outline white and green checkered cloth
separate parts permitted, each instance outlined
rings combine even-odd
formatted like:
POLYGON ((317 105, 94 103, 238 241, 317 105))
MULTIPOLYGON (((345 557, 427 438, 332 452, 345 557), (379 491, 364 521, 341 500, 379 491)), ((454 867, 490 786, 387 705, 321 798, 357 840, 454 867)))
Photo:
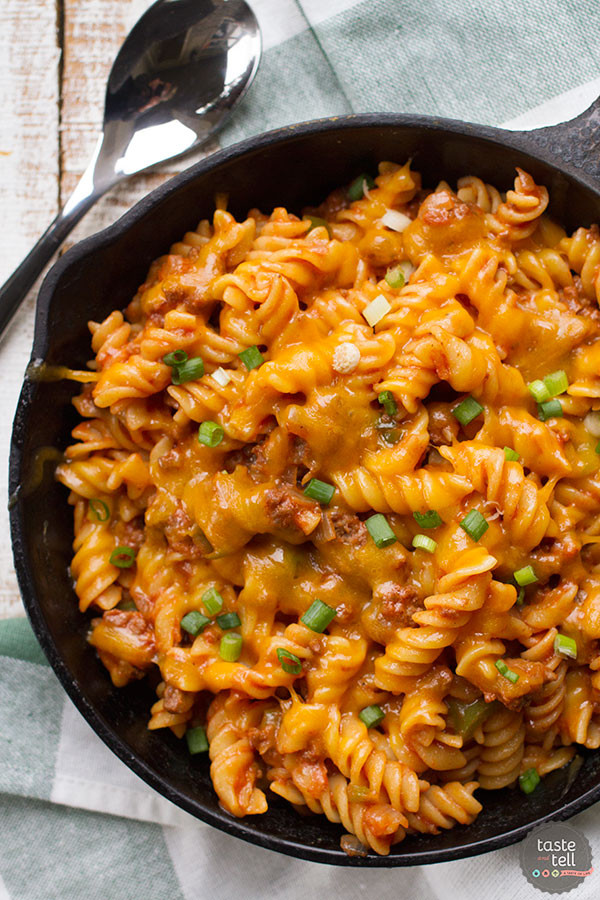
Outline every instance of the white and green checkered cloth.
MULTIPOLYGON (((41 652, 25 619, 0 622, 0 900, 259 900, 304 900, 315 895, 356 900, 370 894, 381 900, 488 900, 507 897, 516 900, 541 896, 525 880, 518 866, 518 846, 473 859, 405 870, 340 869, 292 859, 241 842, 195 820, 155 793, 131 772, 100 742, 67 698, 41 652)), ((600 94, 600 3, 596 0, 361 0, 250 0, 263 30, 264 56, 252 90, 220 139, 224 145, 289 122, 354 111, 399 111, 440 115, 523 128, 569 119, 600 94)), ((596 807, 573 820, 591 841, 596 861, 600 860, 600 818, 596 807)), ((580 900, 599 896, 600 876, 593 875, 570 895, 580 900)))

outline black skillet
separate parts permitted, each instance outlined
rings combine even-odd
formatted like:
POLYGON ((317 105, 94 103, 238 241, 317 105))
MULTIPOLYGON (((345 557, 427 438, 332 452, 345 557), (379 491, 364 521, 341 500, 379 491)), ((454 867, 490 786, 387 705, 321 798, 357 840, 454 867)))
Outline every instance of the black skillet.
MULTIPOLYGON (((474 174, 504 190, 511 185, 519 165, 550 190, 552 215, 569 230, 600 220, 600 106, 600 101, 569 123, 524 134, 442 119, 382 114, 341 117, 292 126, 248 140, 198 163, 152 192, 114 225, 70 249, 49 272, 39 294, 32 359, 82 368, 91 355, 87 320, 102 320, 112 309, 125 307, 144 278, 149 264, 202 218, 211 216, 215 192, 228 192, 233 213, 242 217, 252 206, 267 211, 282 204, 297 213, 365 170, 374 172, 381 159, 402 162, 411 156, 426 185, 433 187, 442 178, 454 183, 463 174, 474 174)), ((349 858, 340 848, 341 827, 327 822, 323 816, 302 817, 275 796, 266 815, 235 819, 220 808, 209 779, 207 760, 188 756, 183 744, 169 732, 148 732, 146 724, 154 693, 146 681, 116 690, 85 639, 87 620, 79 613, 69 573, 73 518, 64 488, 53 481, 51 467, 36 488, 34 471, 39 470, 40 448, 65 448, 76 417, 69 400, 80 387, 68 381, 47 382, 25 377, 14 425, 10 463, 11 521, 15 563, 23 599, 35 633, 64 688, 98 735, 128 766, 163 795, 203 821, 253 843, 297 857, 332 864, 358 866, 398 866, 440 862, 482 853, 519 841, 535 825, 550 819, 565 819, 600 799, 600 752, 586 754, 576 778, 571 768, 551 774, 530 797, 510 790, 477 793, 485 808, 474 824, 435 835, 409 837, 384 857, 349 858)))

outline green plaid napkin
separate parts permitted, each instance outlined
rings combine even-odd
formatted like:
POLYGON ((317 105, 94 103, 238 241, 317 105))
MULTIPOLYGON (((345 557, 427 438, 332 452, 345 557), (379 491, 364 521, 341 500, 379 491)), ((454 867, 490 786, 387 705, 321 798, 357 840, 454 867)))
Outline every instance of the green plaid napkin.
MULTIPOLYGON (((379 900, 445 900, 454 896, 467 900, 509 897, 513 900, 540 896, 520 875, 517 846, 474 859, 406 870, 346 870, 291 859, 241 842, 197 821, 162 798, 135 776, 100 742, 65 695, 40 650, 26 620, 0 621, 0 900, 216 900, 272 898, 276 900, 303 900, 314 895, 354 900, 375 892, 379 900)), ((477 5, 470 0, 250 0, 263 30, 264 56, 253 88, 220 139, 223 145, 290 122, 353 111, 405 111, 440 115, 525 128, 571 118, 600 93, 600 4, 587 0, 488 0, 477 5)), ((575 819, 592 844, 596 860, 600 853, 600 825, 594 808, 575 819)), ((590 900, 599 893, 595 874, 572 893, 579 900, 590 900)))

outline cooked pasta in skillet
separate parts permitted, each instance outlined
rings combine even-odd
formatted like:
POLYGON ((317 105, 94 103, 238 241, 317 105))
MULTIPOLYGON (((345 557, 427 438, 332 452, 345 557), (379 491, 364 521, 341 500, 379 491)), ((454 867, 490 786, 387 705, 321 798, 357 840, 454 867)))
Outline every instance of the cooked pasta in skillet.
POLYGON ((472 176, 427 192, 410 166, 381 163, 376 180, 364 174, 301 219, 278 207, 269 216, 255 210, 238 223, 219 196, 213 222, 204 221, 154 264, 129 307, 91 325, 94 375, 74 402, 81 419, 57 476, 69 489, 75 517, 73 576, 82 611, 94 611, 89 639, 118 687, 159 668, 160 680, 148 728, 170 728, 194 755, 208 750, 214 787, 224 808, 236 816, 264 813, 273 794, 342 825, 347 852, 384 854, 409 831, 429 833, 472 822, 482 807, 475 791, 511 786, 530 794, 546 774, 569 763, 579 746, 600 747, 600 322, 600 232, 596 226, 568 235, 545 214, 549 193, 521 169, 506 196, 472 176))

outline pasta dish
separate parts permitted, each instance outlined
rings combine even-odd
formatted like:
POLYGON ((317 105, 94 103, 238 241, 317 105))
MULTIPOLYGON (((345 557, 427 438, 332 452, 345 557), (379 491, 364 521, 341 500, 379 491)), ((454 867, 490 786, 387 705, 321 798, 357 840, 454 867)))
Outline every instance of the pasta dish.
POLYGON ((88 637, 117 687, 150 674, 157 688, 148 728, 171 730, 200 764, 208 752, 212 782, 223 808, 236 817, 264 813, 277 797, 341 825, 342 847, 352 854, 385 853, 408 833, 431 833, 472 822, 482 808, 480 792, 510 787, 530 795, 544 776, 600 743, 600 346, 600 231, 595 225, 568 235, 546 215, 548 192, 521 169, 506 195, 471 175, 426 191, 412 167, 383 162, 376 177, 361 175, 300 218, 281 208, 236 220, 219 194, 212 222, 204 221, 154 263, 128 308, 90 325, 94 358, 74 403, 80 418, 56 476, 69 490, 76 523, 72 572, 81 611, 93 613, 88 637))

